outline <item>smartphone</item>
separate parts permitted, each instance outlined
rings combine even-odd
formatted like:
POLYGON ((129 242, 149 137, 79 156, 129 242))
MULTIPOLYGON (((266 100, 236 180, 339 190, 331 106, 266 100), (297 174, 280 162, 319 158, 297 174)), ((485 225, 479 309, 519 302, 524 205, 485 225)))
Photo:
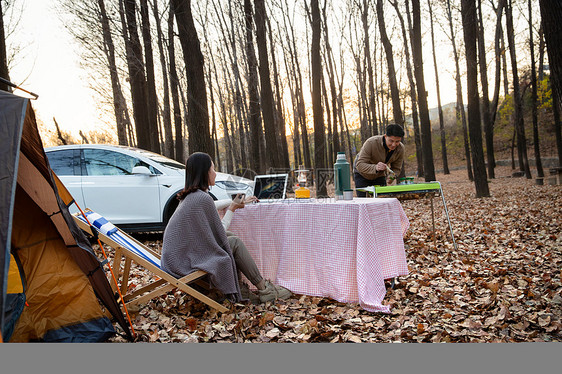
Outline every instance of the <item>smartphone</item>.
POLYGON ((238 198, 239 198, 239 201, 243 201, 245 198, 245 194, 243 193, 241 194, 239 194, 231 195, 232 200, 234 200, 238 198))

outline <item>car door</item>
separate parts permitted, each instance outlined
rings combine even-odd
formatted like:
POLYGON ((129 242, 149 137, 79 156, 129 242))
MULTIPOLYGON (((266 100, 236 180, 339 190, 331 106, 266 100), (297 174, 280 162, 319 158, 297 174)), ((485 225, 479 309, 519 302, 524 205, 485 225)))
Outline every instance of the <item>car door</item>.
MULTIPOLYGON (((85 205, 81 185, 80 158, 80 149, 62 149, 60 150, 46 152, 47 157, 51 168, 71 194, 78 205, 83 208, 85 205)), ((78 211, 74 204, 69 207, 72 214, 78 211)))
POLYGON ((133 166, 145 166, 154 171, 148 164, 138 158, 116 151, 105 149, 96 149, 84 148, 81 155, 82 175, 82 190, 86 206, 102 215, 110 221, 117 224, 156 223, 161 221, 160 204, 158 178, 156 174, 149 175, 143 174, 132 174, 133 166))

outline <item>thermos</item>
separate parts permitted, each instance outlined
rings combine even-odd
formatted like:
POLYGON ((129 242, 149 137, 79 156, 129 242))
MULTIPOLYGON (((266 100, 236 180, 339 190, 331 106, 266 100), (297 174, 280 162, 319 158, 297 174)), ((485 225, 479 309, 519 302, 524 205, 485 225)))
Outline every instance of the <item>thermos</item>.
POLYGON ((345 159, 345 152, 338 152, 336 162, 334 165, 334 177, 335 191, 336 199, 343 199, 344 190, 351 190, 350 181, 350 166, 349 162, 345 159))

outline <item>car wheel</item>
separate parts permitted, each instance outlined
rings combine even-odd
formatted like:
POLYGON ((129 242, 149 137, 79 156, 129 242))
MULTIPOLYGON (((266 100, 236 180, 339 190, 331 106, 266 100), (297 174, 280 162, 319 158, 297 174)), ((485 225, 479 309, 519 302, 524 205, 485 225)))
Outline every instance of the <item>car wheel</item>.
POLYGON ((174 194, 169 200, 166 205, 164 209, 163 216, 163 223, 165 229, 165 225, 166 226, 179 204, 179 200, 176 198, 176 194, 174 194))

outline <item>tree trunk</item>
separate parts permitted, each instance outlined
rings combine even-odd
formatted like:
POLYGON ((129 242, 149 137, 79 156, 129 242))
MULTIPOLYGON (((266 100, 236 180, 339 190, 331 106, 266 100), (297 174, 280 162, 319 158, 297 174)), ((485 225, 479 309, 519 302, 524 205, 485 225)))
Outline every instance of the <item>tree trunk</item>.
POLYGON ((250 168, 258 174, 264 173, 260 167, 260 156, 259 147, 261 132, 262 132, 260 102, 258 87, 258 66, 253 41, 253 34, 254 30, 253 23, 253 10, 251 0, 244 0, 245 23, 246 29, 246 54, 248 66, 249 117, 250 137, 250 145, 249 154, 250 168))
POLYGON ((474 171, 474 179, 476 191, 476 197, 490 197, 486 173, 482 141, 479 101, 478 85, 477 37, 477 26, 476 7, 475 0, 462 0, 461 4, 461 8, 467 67, 467 87, 468 109, 468 120, 470 136, 470 142, 474 171))
POLYGON ((453 24, 453 21, 451 9, 450 0, 447 0, 447 7, 446 11, 450 32, 450 39, 452 44, 455 63, 456 97, 457 98, 456 105, 456 112, 457 124, 460 120, 462 126, 465 154, 465 158, 467 166, 467 173, 470 181, 474 181, 472 166, 466 120, 466 115, 464 109, 464 105, 462 97, 462 85, 460 75, 459 57, 456 46, 455 35, 453 24))
POLYGON ((172 0, 178 27, 180 41, 182 46, 186 69, 188 104, 188 108, 187 112, 188 120, 188 146, 191 153, 198 151, 205 152, 209 154, 211 158, 215 158, 215 153, 211 138, 209 126, 209 118, 207 106, 207 97, 204 72, 203 67, 204 61, 200 46, 191 11, 191 0, 172 0))
POLYGON ((268 35, 271 48, 271 53, 273 73, 273 78, 276 96, 275 97, 275 125, 279 139, 280 148, 282 152, 280 156, 280 161, 283 168, 290 169, 290 165, 287 140, 284 117, 281 94, 281 86, 279 82, 279 76, 275 54, 275 47, 269 18, 266 19, 269 31, 268 35))
POLYGON ((324 77, 321 77, 322 98, 324 99, 325 110, 326 114, 327 136, 325 143, 327 146, 326 161, 326 165, 332 165, 335 163, 334 156, 332 140, 333 133, 330 106, 329 96, 327 91, 324 77))
POLYGON ((140 5, 143 41, 145 56, 145 66, 147 82, 147 101, 150 144, 151 146, 150 150, 157 153, 161 152, 160 150, 158 124, 158 100, 156 92, 153 56, 149 17, 147 0, 141 0, 140 5))
POLYGON ((546 44, 549 64, 551 73, 552 88, 556 91, 556 94, 559 99, 562 98, 562 12, 562 3, 558 0, 539 0, 546 44))
POLYGON ((384 17, 383 0, 377 0, 377 14, 379 29, 383 46, 385 51, 388 71, 388 76, 393 108, 394 123, 404 126, 404 120, 400 102, 400 95, 396 78, 396 73, 394 63, 394 58, 392 49, 392 45, 387 35, 384 17))
POLYGON ((427 93, 425 86, 423 67, 422 45, 421 30, 421 23, 420 4, 419 0, 412 0, 413 30, 413 50, 414 70, 416 78, 416 84, 417 88, 420 113, 422 148, 424 163, 424 175, 425 181, 435 181, 435 176, 431 136, 431 127, 427 99, 427 93))
POLYGON ((539 57, 538 76, 538 80, 540 84, 544 78, 544 57, 545 47, 544 34, 544 30, 541 21, 541 25, 539 31, 539 57))
POLYGON ((102 29, 104 44, 104 51, 108 61, 108 65, 110 73, 110 78, 112 86, 113 104, 116 121, 116 125, 118 140, 118 144, 126 146, 128 145, 126 129, 127 129, 127 106, 122 91, 116 64, 115 53, 115 49, 113 41, 108 17, 105 6, 104 0, 98 0, 98 4, 100 12, 100 18, 102 29))
POLYGON ((406 29, 402 14, 399 12, 397 1, 393 1, 393 5, 399 18, 402 30, 402 34, 404 41, 404 45, 406 64, 406 69, 410 87, 410 96, 412 104, 412 118, 414 133, 414 139, 416 150, 417 172, 417 177, 423 177, 424 173, 423 166, 423 159, 421 143, 421 136, 419 126, 419 117, 418 112, 416 88, 412 72, 410 53, 410 48, 407 35, 409 34, 411 40, 412 30, 409 8, 409 1, 405 1, 406 7, 406 14, 408 22, 408 33, 406 29))
POLYGON ((493 140, 493 126, 490 115, 490 105, 488 89, 488 82, 486 56, 483 21, 481 7, 481 0, 478 0, 478 33, 477 37, 478 47, 478 59, 480 71, 480 78, 482 90, 482 116, 484 125, 488 173, 488 178, 495 178, 494 169, 495 159, 494 161, 493 140))
MULTIPOLYGON (((5 79, 9 81, 10 80, 7 62, 7 55, 5 34, 3 16, 4 16, 2 7, 2 3, 0 0, 0 77, 5 79)), ((10 85, 9 87, 6 83, 0 82, 0 90, 11 92, 10 85)))
POLYGON ((527 149, 524 125, 522 96, 520 90, 516 55, 513 24, 512 9, 512 0, 509 0, 506 7, 506 23, 512 70, 513 79, 514 113, 514 122, 517 133, 517 142, 520 167, 522 171, 524 171, 527 179, 531 179, 532 177, 529 166, 527 154, 527 149))
POLYGON ((326 167, 325 128, 323 118, 321 83, 323 70, 320 54, 321 19, 318 0, 311 0, 311 8, 312 40, 311 46, 312 90, 313 122, 314 120, 314 162, 316 189, 316 197, 323 197, 327 196, 327 182, 322 173, 326 167))
POLYGON ((151 148, 149 116, 148 113, 146 87, 146 80, 144 71, 142 51, 137 29, 135 0, 125 0, 125 8, 126 22, 125 24, 122 12, 122 23, 124 23, 123 36, 125 41, 126 49, 132 100, 137 142, 137 146, 142 149, 150 150, 151 148))
MULTIPOLYGON (((490 121, 492 125, 492 133, 493 131, 493 126, 494 126, 497 114, 497 109, 499 101, 499 94, 501 82, 501 57, 503 53, 502 49, 500 47, 500 41, 503 34, 502 24, 501 19, 502 21, 503 9, 505 4, 505 0, 499 0, 497 9, 496 10, 496 26, 494 47, 495 49, 495 75, 494 92, 491 106, 490 111, 490 121)), ((495 168, 495 156, 494 159, 494 163, 493 167, 495 168)))
POLYGON ((178 89, 179 80, 177 74, 175 50, 174 31, 174 13, 173 4, 170 2, 170 9, 168 19, 168 47, 170 78, 170 88, 172 99, 175 136, 175 160, 182 163, 185 163, 184 153, 183 130, 182 120, 178 89))
POLYGON ((562 166, 562 137, 560 134, 560 105, 562 97, 562 7, 562 3, 558 0, 540 0, 540 7, 545 40, 547 48, 548 59, 550 67, 552 89, 554 98, 553 105, 557 105, 558 119, 555 123, 555 127, 558 153, 559 159, 559 165, 562 166))
POLYGON ((371 129, 369 135, 376 134, 377 128, 375 101, 376 96, 375 91, 375 87, 373 77, 373 71, 370 47, 369 29, 368 20, 368 13, 369 1, 363 0, 363 6, 362 19, 364 34, 364 45, 366 64, 366 72, 368 83, 368 96, 366 99, 366 113, 367 124, 371 129))
POLYGON ((265 134, 267 159, 270 167, 277 168, 282 167, 280 159, 280 154, 281 150, 278 146, 275 125, 273 96, 270 77, 269 60, 267 48, 266 27, 266 12, 264 0, 255 0, 255 11, 256 37, 258 49, 259 61, 259 68, 261 95, 261 100, 263 117, 265 134))
POLYGON ((329 40, 328 25, 327 23, 326 6, 324 6, 322 12, 323 16, 324 34, 326 49, 326 59, 328 67, 327 71, 330 89, 332 110, 333 126, 332 140, 333 148, 333 153, 336 153, 342 150, 340 142, 338 127, 338 115, 337 94, 335 82, 335 77, 333 55, 331 45, 329 40))
POLYGON ((305 168, 310 170, 312 167, 312 162, 310 152, 310 147, 307 127, 306 124, 306 111, 303 93, 303 84, 302 73, 300 68, 300 64, 297 53, 296 40, 293 26, 289 23, 289 28, 291 32, 291 37, 287 34, 290 41, 288 43, 292 62, 291 64, 292 68, 291 70, 295 79, 295 94, 297 101, 298 115, 300 130, 300 134, 302 139, 304 164, 305 168))
POLYGON ((562 167, 562 140, 560 112, 561 103, 559 98, 555 90, 553 90, 552 93, 553 104, 554 128, 557 147, 558 155, 558 161, 559 159, 558 165, 562 167))
POLYGON ((439 124, 441 139, 442 158, 444 174, 450 174, 447 157, 446 140, 446 135, 444 126, 443 113, 440 96, 439 74, 438 70, 436 52, 435 47, 434 34, 433 17, 433 13, 431 5, 431 0, 428 0, 428 7, 430 15, 431 35, 431 39, 433 56, 434 68, 436 83, 436 91, 438 103, 438 108, 439 124))
POLYGON ((162 116, 164 132, 164 141, 163 152, 167 157, 172 158, 174 157, 173 135, 171 121, 170 98, 170 93, 168 79, 168 70, 164 50, 163 32, 161 26, 161 18, 158 11, 158 5, 157 0, 153 0, 153 12, 156 24, 157 32, 159 54, 160 56, 160 62, 162 70, 163 88, 163 111, 162 116))
POLYGON ((537 103, 537 85, 536 68, 534 46, 533 36, 532 9, 532 5, 531 0, 528 0, 529 18, 529 27, 530 37, 529 41, 531 64, 531 76, 532 92, 531 96, 532 104, 533 137, 535 161, 537 170, 537 174, 539 178, 543 178, 544 174, 541 157, 539 143, 539 141, 537 103))
POLYGON ((299 126, 300 122, 298 110, 297 96, 295 92, 296 78, 292 73, 292 69, 288 66, 293 64, 289 60, 292 56, 290 58, 290 43, 288 43, 288 47, 289 51, 286 50, 282 40, 281 42, 283 50, 283 58, 285 69, 287 73, 287 86, 288 86, 291 98, 291 103, 293 115, 293 127, 292 131, 293 149, 293 156, 295 167, 300 167, 302 164, 302 154, 300 148, 300 135, 299 126))

